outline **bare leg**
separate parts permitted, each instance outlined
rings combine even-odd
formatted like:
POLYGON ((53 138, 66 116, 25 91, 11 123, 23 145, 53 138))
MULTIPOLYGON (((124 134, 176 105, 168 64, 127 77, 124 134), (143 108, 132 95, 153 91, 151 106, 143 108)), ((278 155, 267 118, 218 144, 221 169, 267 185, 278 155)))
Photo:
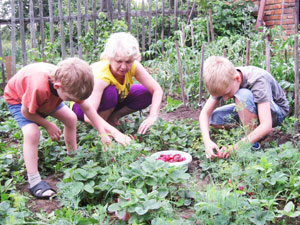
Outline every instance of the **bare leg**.
POLYGON ((108 119, 111 115, 115 108, 113 108, 103 111, 99 112, 99 114, 106 122, 108 119))
MULTIPOLYGON (((102 111, 98 113, 106 122, 113 111, 114 109, 114 108, 109 109, 104 111, 102 111)), ((93 126, 91 122, 87 116, 84 116, 84 121, 91 125, 92 126, 93 126)))
POLYGON ((112 125, 114 126, 119 125, 119 119, 126 115, 127 115, 136 111, 138 110, 135 110, 131 109, 126 106, 125 106, 119 110, 112 113, 108 119, 108 122, 112 125))
POLYGON ((242 105, 237 98, 235 98, 235 102, 237 106, 237 109, 239 117, 242 123, 246 130, 247 135, 248 134, 252 131, 257 127, 257 115, 249 111, 246 107, 242 105))
MULTIPOLYGON (((38 125, 34 123, 31 123, 26 125, 21 128, 23 135, 24 138, 23 143, 23 152, 25 164, 25 166, 29 177, 31 175, 40 177, 38 173, 38 147, 40 136, 40 130, 38 125)), ((43 193, 43 196, 51 196, 55 193, 51 190, 48 190, 43 193)), ((30 186, 32 185, 31 183, 30 186)))
POLYGON ((31 123, 22 127, 22 130, 24 139, 23 148, 23 152, 25 164, 26 169, 28 174, 36 174, 38 171, 38 147, 40 136, 40 130, 37 124, 33 123, 31 123))
POLYGON ((69 109, 69 108, 65 106, 63 107, 51 115, 61 121, 64 125, 64 138, 66 146, 68 153, 70 153, 77 149, 76 130, 76 126, 77 118, 74 112, 69 109))

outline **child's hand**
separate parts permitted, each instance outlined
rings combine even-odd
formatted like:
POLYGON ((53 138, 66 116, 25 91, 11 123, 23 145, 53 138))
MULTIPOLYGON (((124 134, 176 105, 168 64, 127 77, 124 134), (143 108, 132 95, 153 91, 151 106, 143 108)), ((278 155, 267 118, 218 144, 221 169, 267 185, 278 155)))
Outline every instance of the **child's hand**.
POLYGON ((48 126, 46 127, 45 127, 47 132, 50 137, 52 141, 58 141, 60 139, 61 131, 57 126, 56 124, 50 122, 48 126))
POLYGON ((227 146, 223 146, 219 152, 219 158, 227 158, 233 153, 234 149, 235 146, 233 145, 228 145, 230 146, 225 147, 227 146))
POLYGON ((209 140, 209 141, 205 143, 205 148, 206 158, 213 158, 218 157, 218 152, 220 151, 218 146, 213 141, 209 140), (217 153, 214 152, 216 151, 217 153))

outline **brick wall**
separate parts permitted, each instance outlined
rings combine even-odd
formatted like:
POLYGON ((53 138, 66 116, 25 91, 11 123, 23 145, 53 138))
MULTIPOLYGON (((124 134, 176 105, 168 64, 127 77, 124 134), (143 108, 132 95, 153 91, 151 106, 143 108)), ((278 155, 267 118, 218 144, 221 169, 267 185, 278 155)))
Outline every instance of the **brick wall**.
MULTIPOLYGON (((297 0, 266 0, 264 11, 263 21, 264 21, 263 25, 267 27, 271 28, 277 25, 282 26, 286 35, 289 35, 294 34, 295 30, 296 8, 296 1, 299 1, 297 0), (282 12, 282 8, 283 10, 283 15, 282 12), (284 6, 283 4, 284 1, 284 6)), ((252 0, 259 9, 259 7, 260 1, 254 0, 252 0)))

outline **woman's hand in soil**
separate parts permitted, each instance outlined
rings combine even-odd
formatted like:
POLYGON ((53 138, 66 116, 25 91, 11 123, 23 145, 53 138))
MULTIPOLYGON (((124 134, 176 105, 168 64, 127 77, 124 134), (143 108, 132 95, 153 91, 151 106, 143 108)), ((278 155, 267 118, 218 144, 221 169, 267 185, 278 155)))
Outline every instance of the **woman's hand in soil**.
POLYGON ((144 120, 141 124, 138 130, 138 134, 145 134, 149 128, 151 126, 152 126, 155 121, 156 121, 157 117, 158 116, 150 116, 144 120))

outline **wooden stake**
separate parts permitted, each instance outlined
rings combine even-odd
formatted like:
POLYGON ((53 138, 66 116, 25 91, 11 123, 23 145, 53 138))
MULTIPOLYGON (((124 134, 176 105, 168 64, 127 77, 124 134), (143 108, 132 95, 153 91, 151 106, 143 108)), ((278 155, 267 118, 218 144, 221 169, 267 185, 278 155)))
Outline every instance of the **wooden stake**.
POLYGON ((247 40, 246 51, 246 66, 248 66, 250 61, 250 39, 247 40))
POLYGON ((206 19, 207 31, 208 38, 207 39, 208 45, 210 42, 210 34, 209 21, 208 15, 206 15, 206 19))
POLYGON ((266 46, 266 69, 270 74, 270 45, 268 39, 265 40, 266 46))
POLYGON ((179 41, 175 40, 176 49, 178 64, 178 68, 180 81, 181 93, 182 100, 185 108, 186 108, 185 92, 184 91, 184 83, 182 75, 182 71, 181 60, 178 44, 178 42, 179 41))
POLYGON ((191 36, 192 46, 192 50, 194 50, 194 36, 193 23, 191 23, 191 36))
POLYGON ((204 56, 204 49, 205 47, 204 42, 201 47, 201 56, 200 67, 199 82, 199 97, 198 104, 202 110, 202 102, 203 90, 202 85, 203 87, 203 72, 204 56))
POLYGON ((211 9, 208 9, 209 21, 210 25, 211 39, 213 41, 215 41, 214 34, 213 26, 212 15, 211 9))
POLYGON ((223 57, 225 57, 226 59, 227 55, 227 51, 225 47, 223 50, 223 57))
POLYGON ((295 45, 294 50, 294 58, 295 66, 294 64, 295 76, 295 107, 295 128, 295 134, 299 133, 299 42, 298 37, 299 36, 295 35, 294 40, 295 45))
POLYGON ((256 28, 256 29, 262 25, 264 13, 264 9, 266 2, 266 0, 261 0, 260 3, 259 8, 258 15, 255 28, 256 28))

